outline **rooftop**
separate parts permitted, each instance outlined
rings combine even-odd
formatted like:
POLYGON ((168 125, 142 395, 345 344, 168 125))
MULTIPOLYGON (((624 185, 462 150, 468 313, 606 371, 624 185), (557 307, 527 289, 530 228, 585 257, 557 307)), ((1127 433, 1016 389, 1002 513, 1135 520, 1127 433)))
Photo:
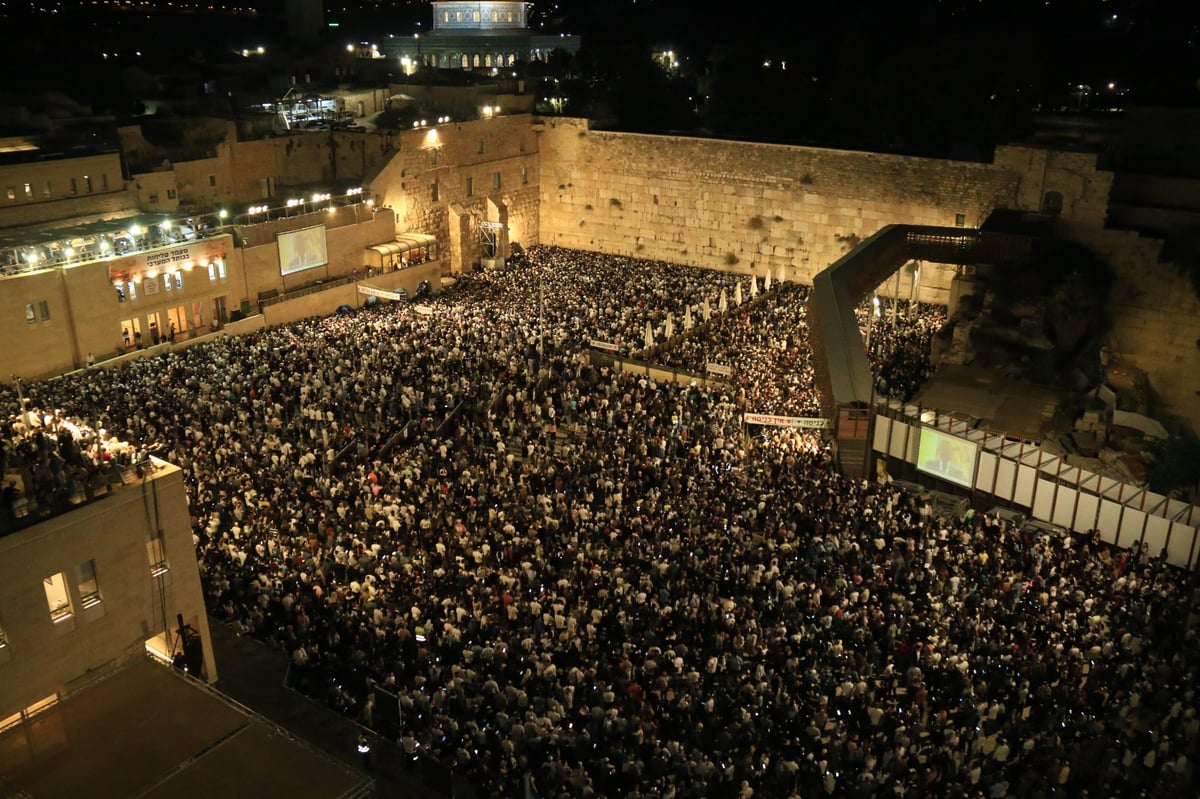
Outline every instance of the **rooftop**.
POLYGON ((27 721, 0 734, 0 773, 17 796, 40 797, 86 795, 94 799, 168 799, 232 799, 269 796, 338 797, 370 796, 371 780, 326 756, 206 686, 153 661, 139 658, 107 677, 67 697, 27 721))

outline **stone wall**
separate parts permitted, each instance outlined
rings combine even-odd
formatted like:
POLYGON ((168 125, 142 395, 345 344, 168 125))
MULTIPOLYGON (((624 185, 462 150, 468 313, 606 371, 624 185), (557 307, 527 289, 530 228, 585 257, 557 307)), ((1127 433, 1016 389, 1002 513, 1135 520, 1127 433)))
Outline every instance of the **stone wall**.
POLYGON ((884 225, 894 223, 977 226, 993 208, 1014 204, 1017 176, 989 165, 802 147, 592 131, 584 120, 548 119, 541 124, 541 188, 540 241, 547 244, 628 255, 716 269, 780 276, 810 284, 813 276, 884 225))
MULTIPOLYGON (((1200 427, 1200 311, 1195 292, 1171 264, 1160 262, 1161 241, 1105 228, 1113 174, 1099 169, 1095 154, 1051 151, 1021 146, 999 147, 992 165, 812 148, 593 131, 584 119, 534 119, 540 140, 540 209, 538 239, 545 244, 647 258, 729 271, 779 275, 805 283, 860 241, 889 223, 979 226, 996 207, 1037 212, 1061 202, 1056 224, 1059 234, 1087 245, 1112 265, 1118 279, 1112 295, 1113 332, 1111 350, 1144 370, 1170 409, 1200 427)), ((922 301, 946 303, 953 270, 948 264, 923 266, 919 294, 922 301)), ((902 271, 898 293, 893 278, 879 292, 906 300, 912 295, 912 273, 902 271)))
POLYGON ((439 241, 453 245, 442 249, 448 272, 463 272, 482 259, 479 231, 481 221, 506 222, 508 241, 525 246, 539 241, 539 138, 528 116, 512 116, 465 123, 454 123, 407 132, 397 137, 399 151, 367 181, 364 189, 377 203, 395 211, 397 232, 412 231, 435 235, 439 241))
POLYGON ((1112 353, 1146 373, 1154 390, 1174 413, 1190 421, 1194 428, 1200 429, 1200 302, 1191 283, 1173 264, 1160 260, 1161 241, 1144 238, 1133 232, 1104 230, 1082 241, 1113 266, 1116 280, 1111 294, 1112 332, 1109 344, 1112 353))
MULTIPOLYGON (((281 277, 278 248, 273 234, 268 238, 256 231, 249 245, 237 249, 244 274, 244 296, 239 291, 235 306, 243 299, 249 300, 252 309, 256 307, 259 293, 273 290, 285 292, 297 289, 319 280, 333 280, 349 276, 356 270, 362 272, 371 260, 366 248, 395 236, 391 214, 371 212, 369 217, 363 215, 369 209, 346 206, 337 209, 336 215, 344 218, 347 224, 326 226, 326 244, 328 261, 326 265, 281 277), (353 222, 356 210, 361 220, 358 224, 353 222)), ((274 227, 279 232, 298 229, 311 225, 326 224, 329 214, 323 212, 271 222, 259 227, 274 227)))
POLYGON ((94 215, 101 216, 127 207, 132 199, 123 178, 120 155, 115 153, 72 158, 52 159, 0 165, 0 228, 46 223, 50 221, 94 215))

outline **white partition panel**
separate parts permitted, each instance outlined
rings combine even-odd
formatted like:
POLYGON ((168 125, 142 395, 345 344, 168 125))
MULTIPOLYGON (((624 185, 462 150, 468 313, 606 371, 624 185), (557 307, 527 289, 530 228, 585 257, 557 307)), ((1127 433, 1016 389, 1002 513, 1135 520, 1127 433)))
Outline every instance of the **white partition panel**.
POLYGON ((1031 465, 1035 465, 1045 476, 1058 477, 1060 473, 1066 466, 1060 457, 1055 455, 1043 452, 1039 452, 1040 459, 1027 460, 1031 465))
POLYGON ((1122 503, 1127 507, 1139 510, 1143 510, 1142 504, 1146 493, 1144 489, 1126 485, 1122 486, 1123 491, 1120 495, 1122 503))
POLYGON ((1100 509, 1097 529, 1101 537, 1106 543, 1115 544, 1119 543, 1119 535, 1123 508, 1120 504, 1107 499, 1100 500, 1100 509))
POLYGON ((1169 518, 1175 520, 1186 520, 1186 515, 1184 512, 1190 508, 1189 503, 1184 502, 1173 498, 1168 498, 1167 508, 1165 515, 1169 518))
POLYGON ((1144 498, 1144 503, 1140 508, 1150 514, 1166 517, 1167 498, 1163 495, 1147 491, 1144 498))
POLYGON ((909 425, 897 422, 891 426, 889 446, 887 452, 893 457, 904 459, 905 453, 905 438, 909 429, 909 425))
POLYGON ((999 458, 997 466, 997 474, 995 494, 998 497, 1005 500, 1011 500, 1014 494, 1014 490, 1016 469, 1016 465, 1013 461, 1006 458, 999 458))
POLYGON ((1032 516, 1042 521, 1051 521, 1052 509, 1057 485, 1054 481, 1038 478, 1035 484, 1035 489, 1032 499, 1032 516))
POLYGON ((1122 518, 1119 545, 1128 549, 1141 542, 1146 518, 1146 514, 1142 511, 1126 506, 1122 518))
POLYGON ((890 436, 890 431, 895 421, 889 417, 876 415, 874 418, 874 423, 873 448, 875 452, 886 454, 890 454, 889 446, 890 436))
POLYGON ((979 462, 975 484, 976 489, 988 493, 993 493, 994 481, 996 475, 997 461, 997 456, 989 452, 981 451, 979 457, 979 462))
POLYGON ((1099 495, 1103 493, 1103 478, 1094 473, 1084 469, 1080 469, 1080 474, 1078 482, 1080 488, 1091 493, 1099 495))
POLYGON ((1157 558, 1166 545, 1170 522, 1166 519, 1160 516, 1149 515, 1146 520, 1144 541, 1147 546, 1147 552, 1150 557, 1157 558))
POLYGON ((1186 568, 1190 568, 1195 557, 1195 543, 1197 532, 1195 528, 1175 521, 1171 526, 1168 544, 1168 562, 1172 565, 1186 568))
POLYGON ((1021 442, 1010 442, 1002 449, 1002 454, 1006 457, 1016 460, 1020 458, 1029 448, 1021 442))
POLYGON ((1093 494, 1082 491, 1078 493, 1078 502, 1072 523, 1070 528, 1078 533, 1096 529, 1097 516, 1100 502, 1099 498, 1093 494))
POLYGON ((1022 465, 1018 467, 1016 488, 1012 500, 1017 504, 1027 507, 1032 506, 1036 476, 1037 472, 1033 467, 1022 465))
POLYGON ((1054 505, 1052 512, 1052 522, 1057 525, 1066 529, 1072 529, 1076 503, 1077 492, 1072 488, 1060 485, 1055 496, 1054 505))
POLYGON ((1123 484, 1112 478, 1100 476, 1100 488, 1098 493, 1110 499, 1116 499, 1116 495, 1122 489, 1123 484))
POLYGON ((906 447, 907 447, 904 458, 905 461, 915 464, 918 459, 918 455, 920 439, 918 432, 918 428, 914 426, 910 426, 908 430, 906 447))
POLYGON ((1039 449, 1035 447, 1027 447, 1019 459, 1020 463, 1026 465, 1033 467, 1038 467, 1049 460, 1049 457, 1039 449))

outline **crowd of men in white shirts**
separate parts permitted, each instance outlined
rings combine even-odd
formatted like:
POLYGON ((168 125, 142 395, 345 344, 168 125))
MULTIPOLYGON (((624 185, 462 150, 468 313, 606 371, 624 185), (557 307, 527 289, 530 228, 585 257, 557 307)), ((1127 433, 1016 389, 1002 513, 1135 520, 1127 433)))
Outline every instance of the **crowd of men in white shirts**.
MULTIPOLYGON (((948 519, 885 483, 842 478, 822 434, 742 427, 748 389, 660 383, 593 365, 586 345, 595 338, 638 352, 646 334, 728 285, 729 276, 591 253, 536 247, 501 271, 465 276, 418 313, 406 301, 157 353, 124 366, 27 386, 33 405, 63 408, 177 465, 186 475, 202 579, 211 615, 290 654, 297 685, 314 698, 396 739, 410 756, 435 760, 469 779, 481 795, 513 796, 531 785, 541 797, 908 797, 1195 796, 1197 745, 1197 632, 1185 623, 1194 575, 1086 537, 1031 535, 981 513, 948 519)), ((712 325, 713 345, 684 341, 690 360, 734 357, 755 383, 788 380, 763 392, 797 411, 820 406, 811 377, 744 360, 805 349, 799 287, 775 286, 776 297, 712 325)))

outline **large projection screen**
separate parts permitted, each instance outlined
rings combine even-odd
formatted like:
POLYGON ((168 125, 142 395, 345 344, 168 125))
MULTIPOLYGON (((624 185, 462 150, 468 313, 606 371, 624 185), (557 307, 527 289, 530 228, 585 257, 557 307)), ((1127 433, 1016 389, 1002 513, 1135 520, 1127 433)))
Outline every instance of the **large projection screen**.
POLYGON ((921 427, 916 467, 919 471, 969 489, 973 486, 978 448, 979 444, 927 427, 921 427))
POLYGON ((325 225, 318 225, 293 231, 278 234, 277 241, 281 275, 285 276, 309 269, 322 266, 328 263, 325 225))

